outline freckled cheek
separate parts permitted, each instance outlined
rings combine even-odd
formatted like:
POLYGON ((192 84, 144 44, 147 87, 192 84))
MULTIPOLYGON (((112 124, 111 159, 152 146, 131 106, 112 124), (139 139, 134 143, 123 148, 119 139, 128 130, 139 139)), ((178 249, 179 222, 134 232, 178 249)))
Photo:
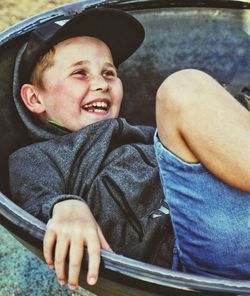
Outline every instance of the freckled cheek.
POLYGON ((115 102, 114 102, 117 108, 119 108, 118 112, 119 114, 121 103, 122 103, 123 95, 123 86, 119 78, 119 82, 118 80, 116 87, 114 88, 114 92, 115 102))
POLYGON ((72 107, 77 106, 81 103, 88 90, 88 86, 83 83, 71 83, 65 84, 67 83, 62 83, 57 85, 53 88, 53 92, 54 102, 56 106, 60 105, 65 107, 66 108, 72 109, 72 107))

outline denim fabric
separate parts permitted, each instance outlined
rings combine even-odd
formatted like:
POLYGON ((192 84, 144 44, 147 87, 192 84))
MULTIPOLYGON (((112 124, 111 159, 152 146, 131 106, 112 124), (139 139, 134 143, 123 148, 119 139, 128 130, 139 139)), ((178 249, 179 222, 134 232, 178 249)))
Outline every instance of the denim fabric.
POLYGON ((165 196, 170 208, 170 213, 176 238, 176 246, 180 261, 183 267, 182 270, 203 275, 217 277, 225 277, 237 279, 250 279, 250 194, 236 189, 229 186, 209 172, 201 163, 188 163, 182 160, 164 147, 159 140, 157 134, 155 134, 155 149, 165 196))

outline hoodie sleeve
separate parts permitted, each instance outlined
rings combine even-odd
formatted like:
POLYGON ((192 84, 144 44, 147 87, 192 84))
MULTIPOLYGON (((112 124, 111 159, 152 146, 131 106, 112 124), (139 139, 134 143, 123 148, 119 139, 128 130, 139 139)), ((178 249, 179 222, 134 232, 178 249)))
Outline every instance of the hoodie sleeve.
POLYGON ((74 199, 84 201, 82 198, 76 195, 68 194, 66 187, 63 173, 51 156, 46 154, 41 150, 34 146, 30 146, 21 149, 12 154, 9 159, 10 185, 11 199, 29 213, 46 222, 51 218, 53 207, 58 202, 70 199, 74 199))

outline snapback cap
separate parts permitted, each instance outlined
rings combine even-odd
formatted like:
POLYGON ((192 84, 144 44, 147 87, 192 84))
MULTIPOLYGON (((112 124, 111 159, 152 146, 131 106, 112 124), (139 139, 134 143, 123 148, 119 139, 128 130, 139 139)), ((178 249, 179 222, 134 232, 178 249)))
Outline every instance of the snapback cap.
POLYGON ((31 32, 26 47, 23 52, 20 63, 20 81, 23 83, 28 83, 33 70, 40 57, 48 51, 55 45, 60 42, 73 37, 82 36, 89 36, 97 38, 103 41, 108 46, 111 51, 115 66, 117 67, 136 51, 143 41, 145 36, 144 29, 140 22, 131 15, 120 10, 108 8, 91 8, 83 11, 77 15, 73 16, 63 16, 50 21, 40 26, 31 32))

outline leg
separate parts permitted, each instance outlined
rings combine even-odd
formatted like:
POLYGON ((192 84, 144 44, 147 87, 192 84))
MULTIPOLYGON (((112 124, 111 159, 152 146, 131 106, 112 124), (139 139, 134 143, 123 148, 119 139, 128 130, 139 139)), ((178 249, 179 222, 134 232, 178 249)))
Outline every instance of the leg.
POLYGON ((199 71, 191 70, 185 70, 170 76, 161 86, 157 95, 157 120, 158 132, 161 143, 156 138, 155 144, 162 182, 166 198, 169 204, 171 216, 176 237, 176 243, 184 270, 205 275, 244 279, 249 279, 250 273, 250 258, 249 254, 250 244, 250 194, 237 189, 230 186, 215 176, 216 174, 239 187, 246 184, 246 179, 243 183, 237 178, 242 174, 244 180, 249 162, 243 165, 242 154, 243 143, 250 148, 247 137, 248 129, 250 129, 249 114, 216 82, 209 76, 199 71), (236 171, 239 157, 241 169, 239 173, 236 171), (241 143, 238 147, 235 140, 241 139, 241 143), (232 175, 236 174, 238 177, 227 176, 228 172, 232 175), (229 147, 220 147, 226 143, 229 147))
POLYGON ((223 88, 212 78, 208 75, 198 70, 183 70, 172 75, 163 82, 157 94, 156 114, 157 120, 157 126, 160 140, 165 146, 185 161, 190 162, 201 162, 215 175, 232 186, 250 192, 250 139, 249 135, 250 129, 250 116, 248 111, 244 108, 223 88))

